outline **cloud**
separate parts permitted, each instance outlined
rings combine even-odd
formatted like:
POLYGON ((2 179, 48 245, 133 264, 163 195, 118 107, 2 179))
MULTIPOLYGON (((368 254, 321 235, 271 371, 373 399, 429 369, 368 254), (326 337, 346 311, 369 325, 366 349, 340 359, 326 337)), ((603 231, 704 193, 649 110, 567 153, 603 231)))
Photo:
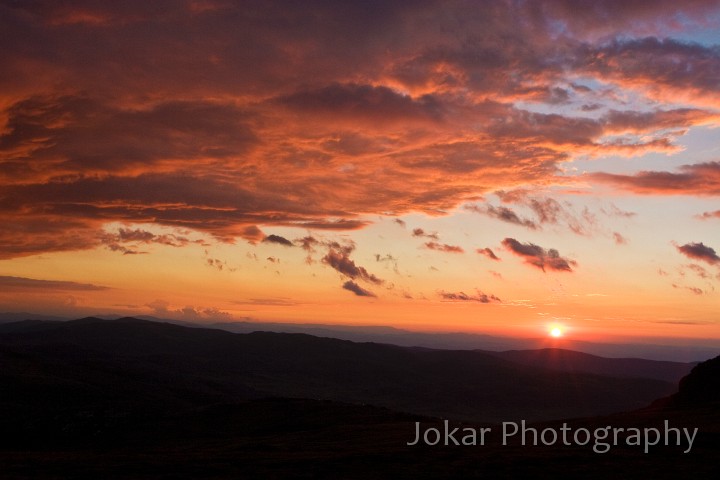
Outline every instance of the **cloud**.
POLYGON ((265 239, 266 235, 255 225, 249 225, 244 227, 238 232, 238 236, 246 240, 251 244, 256 244, 256 243, 265 239))
POLYGON ((676 289, 684 289, 689 291, 696 295, 703 295, 704 293, 705 292, 701 289, 696 287, 678 285, 673 283, 672 287, 676 289))
POLYGON ((376 297, 376 295, 370 291, 363 288, 356 283, 348 279, 342 286, 342 288, 352 292, 356 295, 359 296, 372 297, 376 297))
POLYGON ((197 307, 189 305, 179 308, 175 308, 167 301, 161 299, 157 299, 152 302, 146 304, 145 306, 151 309, 154 315, 166 318, 171 318, 191 320, 195 320, 202 319, 206 320, 227 321, 234 319, 233 315, 228 312, 223 311, 215 307, 197 307))
POLYGON ((464 207, 468 210, 495 218, 505 222, 521 226, 526 227, 532 230, 536 230, 539 228, 537 224, 531 220, 519 217, 512 209, 502 206, 496 207, 489 205, 482 207, 474 205, 464 207))
POLYGON ((392 269, 396 274, 400 274, 398 266, 398 259, 390 254, 385 254, 384 256, 379 254, 375 254, 376 262, 384 263, 392 265, 392 269))
POLYGON ((679 252, 691 259, 703 261, 713 265, 720 264, 720 257, 713 248, 706 246, 701 242, 699 243, 690 243, 683 245, 675 245, 679 252))
POLYGON ((628 242, 627 238, 624 237, 624 236, 617 232, 613 232, 613 236, 614 240, 617 245, 626 245, 628 242))
POLYGON ((424 244, 425 248, 432 250, 444 252, 449 253, 460 253, 460 254, 464 253, 464 249, 462 247, 453 245, 443 244, 436 242, 431 241, 424 244))
POLYGON ((281 245, 288 247, 292 247, 293 243, 287 239, 281 236, 273 234, 266 236, 262 241, 265 243, 273 243, 281 245))
POLYGON ((609 208, 601 208, 600 211, 604 214, 610 217, 627 218, 632 218, 638 215, 634 212, 626 211, 622 210, 615 205, 611 203, 609 208))
POLYGON ((442 291, 438 292, 441 298, 446 301, 459 301, 463 302, 466 301, 484 303, 484 304, 491 303, 499 303, 502 301, 494 295, 488 295, 478 290, 476 295, 469 295, 463 292, 459 292, 455 293, 442 291))
POLYGON ((595 181, 613 185, 619 188, 642 194, 665 195, 685 195, 716 196, 720 195, 720 162, 709 162, 697 164, 680 166, 680 173, 653 171, 644 171, 631 175, 600 173, 587 174, 587 177, 595 181))
POLYGON ((374 275, 369 273, 364 267, 358 266, 349 258, 347 253, 337 251, 331 248, 322 260, 322 262, 330 266, 340 273, 352 279, 359 279, 378 285, 382 284, 383 281, 374 275))
POLYGON ((699 277, 703 279, 707 279, 711 278, 711 276, 707 270, 701 266, 696 264, 690 264, 686 265, 686 267, 691 270, 699 277))
POLYGON ((211 267, 218 269, 219 271, 223 271, 224 269, 227 265, 227 263, 215 258, 207 258, 206 260, 206 264, 211 267))
POLYGON ((340 219, 338 220, 327 220, 305 221, 300 221, 284 223, 279 223, 279 225, 289 226, 302 228, 324 230, 340 230, 345 231, 362 229, 372 222, 358 220, 344 219, 340 219))
POLYGON ((614 40, 604 45, 588 48, 583 56, 579 57, 576 67, 600 78, 630 88, 637 89, 661 101, 663 96, 681 99, 685 98, 697 101, 717 101, 716 79, 719 69, 717 60, 720 56, 716 48, 704 46, 696 43, 687 43, 674 39, 649 36, 645 38, 620 40, 614 40))
MULTIPOLYGON (((495 193, 503 202, 521 205, 530 209, 535 215, 538 220, 520 219, 512 210, 508 209, 510 218, 505 221, 526 226, 531 229, 541 229, 541 225, 564 225, 572 232, 579 235, 589 235, 597 228, 597 215, 593 213, 586 207, 578 213, 569 202, 560 202, 553 198, 536 195, 532 195, 528 189, 516 189, 509 191, 496 191, 495 193)), ((611 211, 614 216, 616 211, 611 211)))
POLYGON ((232 303, 239 305, 255 305, 278 306, 293 306, 300 305, 301 303, 288 298, 282 297, 277 298, 252 298, 248 300, 242 301, 235 301, 232 303))
POLYGON ((11 290, 40 291, 101 291, 110 289, 108 287, 91 284, 68 281, 51 280, 35 279, 23 277, 7 276, 0 276, 0 285, 4 289, 11 290))
POLYGON ((203 244, 203 240, 196 240, 192 241, 186 237, 174 234, 155 234, 151 232, 137 228, 133 229, 120 227, 117 234, 105 232, 99 236, 100 241, 110 250, 120 252, 124 255, 137 254, 146 254, 150 252, 138 250, 138 244, 157 244, 174 247, 182 247, 192 243, 203 244), (123 245, 128 243, 132 244, 129 246, 123 245))
POLYGON ((435 240, 439 240, 439 236, 436 232, 432 233, 426 233, 423 229, 419 228, 415 228, 412 232, 412 236, 415 237, 424 237, 429 238, 435 240))
POLYGON ((506 238, 502 241, 502 245, 510 252, 524 259, 525 263, 540 269, 545 272, 547 269, 551 270, 573 272, 572 267, 576 266, 577 262, 560 256, 558 251, 554 249, 545 249, 537 245, 530 243, 522 243, 512 238, 506 238))
POLYGON ((496 254, 489 248, 483 248, 481 249, 477 249, 476 251, 477 253, 485 256, 493 260, 500 261, 500 258, 496 256, 496 254))
MULTIPOLYGON (((0 184, 1 258, 107 247, 123 253, 141 253, 141 239, 104 243, 102 235, 107 224, 121 221, 148 232, 161 225, 204 233, 221 242, 262 242, 263 230, 278 226, 349 232, 366 227, 371 215, 395 217, 413 212, 440 216, 491 191, 526 185, 552 185, 571 181, 563 168, 572 158, 677 151, 676 139, 693 126, 717 124, 719 57, 717 48, 665 38, 678 31, 705 27, 718 11, 714 2, 580 2, 554 0, 546 2, 491 2, 481 15, 473 2, 380 2, 369 8, 361 2, 318 2, 311 6, 260 1, 252 6, 231 2, 187 2, 172 8, 172 15, 158 15, 155 7, 138 2, 8 2, 2 6, 0 57, 0 184)), ((636 175, 590 174, 580 177, 591 184, 606 183, 640 193, 718 195, 720 183, 710 163, 703 171, 696 165, 676 173, 646 172, 636 175)), ((486 215, 529 228, 543 225, 506 206, 488 207, 486 215)), ((552 224, 553 204, 526 206, 552 224)))
POLYGON ((334 122, 348 121, 353 125, 357 124, 358 119, 373 126, 384 126, 398 122, 407 123, 433 123, 441 121, 443 114, 442 104, 432 95, 424 95, 417 98, 401 94, 388 87, 357 84, 334 84, 315 90, 300 91, 275 99, 278 103, 290 109, 306 115, 319 116, 334 122))
POLYGON ((720 219, 720 210, 716 210, 718 211, 708 212, 704 212, 704 213, 697 216, 697 218, 702 219, 700 220, 715 219, 720 219))

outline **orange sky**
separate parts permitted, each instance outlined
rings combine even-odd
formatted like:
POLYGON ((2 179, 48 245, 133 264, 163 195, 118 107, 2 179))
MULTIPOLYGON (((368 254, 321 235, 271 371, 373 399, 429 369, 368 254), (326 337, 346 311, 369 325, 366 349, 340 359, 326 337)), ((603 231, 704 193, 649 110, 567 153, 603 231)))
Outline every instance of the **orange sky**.
POLYGON ((14 3, 0 5, 0 217, 0 310, 75 316, 95 314, 147 315, 196 321, 243 320, 389 325, 424 330, 456 330, 534 336, 559 323, 575 338, 593 339, 626 336, 720 339, 720 148, 717 128, 720 124, 720 9, 714 1, 603 2, 531 1, 507 2, 264 2, 186 1, 112 3, 90 1, 14 3))

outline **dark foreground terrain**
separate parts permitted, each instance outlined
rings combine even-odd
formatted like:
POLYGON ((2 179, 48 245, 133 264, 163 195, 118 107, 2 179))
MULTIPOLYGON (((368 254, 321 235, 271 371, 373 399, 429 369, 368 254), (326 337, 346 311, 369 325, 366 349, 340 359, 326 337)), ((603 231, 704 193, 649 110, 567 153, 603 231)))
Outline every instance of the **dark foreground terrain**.
POLYGON ((659 380, 608 376, 534 368, 475 352, 447 352, 347 342, 300 335, 262 334, 239 335, 126 319, 111 322, 87 319, 74 322, 21 322, 0 328, 0 478, 519 478, 648 478, 715 477, 720 446, 720 358, 700 364, 680 383, 680 390, 659 380), (690 453, 683 453, 687 446, 653 446, 644 454, 643 447, 618 444, 605 453, 594 453, 591 445, 554 446, 502 445, 500 421, 535 420, 535 427, 559 429, 563 422, 550 419, 576 416, 580 411, 587 418, 566 422, 573 428, 623 427, 660 428, 667 419, 673 427, 700 428, 690 453), (425 427, 442 427, 442 418, 450 418, 453 426, 493 428, 483 446, 411 446, 417 421, 425 427), (660 397, 650 408, 636 409, 660 397))

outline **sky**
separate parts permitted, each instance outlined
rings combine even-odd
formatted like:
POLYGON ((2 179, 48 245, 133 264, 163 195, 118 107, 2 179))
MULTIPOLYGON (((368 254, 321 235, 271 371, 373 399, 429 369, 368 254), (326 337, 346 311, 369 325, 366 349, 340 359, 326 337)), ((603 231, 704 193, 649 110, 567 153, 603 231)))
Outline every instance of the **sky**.
POLYGON ((241 320, 391 326, 419 330, 538 336, 561 324, 565 335, 579 339, 642 338, 720 339, 720 6, 717 1, 570 0, 297 2, 197 0, 145 2, 3 0, 0 9, 0 311, 75 316, 98 314, 143 315, 202 322, 241 320))

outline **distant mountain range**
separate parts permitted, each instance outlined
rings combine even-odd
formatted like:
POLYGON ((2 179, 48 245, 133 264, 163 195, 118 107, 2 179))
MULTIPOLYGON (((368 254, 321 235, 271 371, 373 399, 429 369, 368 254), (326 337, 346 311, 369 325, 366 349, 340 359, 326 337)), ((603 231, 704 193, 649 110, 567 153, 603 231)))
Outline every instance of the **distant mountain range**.
POLYGON ((361 342, 385 343, 403 346, 414 346, 438 349, 499 351, 514 350, 531 350, 562 347, 564 349, 577 351, 595 355, 618 358, 640 358, 681 362, 695 362, 714 357, 720 353, 720 345, 712 346, 699 344, 671 345, 633 342, 615 343, 588 342, 564 338, 559 340, 551 338, 522 338, 498 336, 460 332, 451 333, 441 332, 418 332, 383 326, 349 326, 314 324, 268 323, 244 322, 220 322, 203 326, 217 328, 237 333, 249 333, 255 331, 269 331, 287 333, 304 333, 312 335, 361 342))
MULTIPOLYGON (((240 321, 207 323, 199 323, 165 319, 148 316, 139 316, 135 318, 152 321, 169 323, 191 327, 220 329, 236 333, 251 333, 257 331, 284 333, 301 333, 317 336, 360 342, 382 343, 403 346, 456 350, 481 350, 491 352, 514 350, 534 350, 552 348, 560 348, 604 357, 619 358, 640 358, 688 363, 695 363, 715 356, 720 353, 720 345, 713 345, 707 341, 689 342, 685 344, 659 344, 634 342, 608 343, 579 341, 568 338, 558 339, 546 338, 521 338, 459 332, 415 332, 387 326, 354 326, 304 323, 306 324, 240 321)), ((28 313, 0 313, 0 324, 25 320, 71 320, 66 318, 28 313)), ((119 319, 118 315, 99 315, 98 318, 109 319, 119 319)))
MULTIPOLYGON (((230 322, 200 323, 166 319, 143 315, 135 318, 149 321, 170 323, 190 327, 215 328, 235 333, 250 333, 259 331, 283 333, 304 333, 309 335, 361 342, 384 343, 401 346, 453 350, 482 350, 494 352, 512 350, 536 350, 550 348, 562 348, 604 357, 619 358, 640 358, 681 362, 697 362, 716 356, 720 351, 720 345, 710 340, 697 340, 683 344, 643 343, 605 343, 578 341, 568 337, 560 339, 544 338, 517 338, 461 332, 419 332, 384 326, 360 326, 299 323, 252 322, 248 321, 230 322)), ((28 320, 52 320, 65 321, 71 319, 61 317, 28 313, 7 312, 0 314, 0 324, 28 320)), ((121 317, 117 315, 99 315, 95 317, 112 321, 121 317)))
POLYGON ((110 320, 88 318, 65 322, 36 320, 0 324, 0 460, 5 478, 406 478, 563 477, 606 478, 619 470, 632 477, 675 478, 688 470, 710 479, 720 443, 720 357, 697 365, 636 359, 610 359, 559 349, 495 352, 432 349, 356 342, 298 334, 259 332, 243 334, 129 318, 110 320), (664 421, 703 427, 691 456, 660 448, 645 456, 639 448, 617 447, 618 453, 597 455, 590 448, 501 446, 496 439, 485 447, 452 449, 407 446, 416 421, 437 425, 443 418, 475 425, 506 421, 563 419, 580 416, 588 418, 568 421, 575 426, 659 426, 664 421), (692 369, 680 382, 669 381, 692 369))
POLYGON ((12 391, 26 406, 44 400, 33 395, 40 391, 91 404, 111 404, 133 392, 131 401, 157 402, 167 406, 191 406, 205 403, 268 397, 313 398, 375 405, 411 413, 481 421, 495 421, 518 415, 530 420, 596 415, 642 407, 656 398, 674 393, 677 385, 661 379, 673 378, 682 367, 689 371, 691 365, 641 360, 610 360, 562 351, 556 358, 581 358, 587 368, 568 369, 568 363, 553 362, 553 354, 541 353, 544 361, 531 361, 525 356, 510 353, 495 355, 477 351, 432 350, 371 343, 360 343, 306 335, 263 332, 235 334, 215 329, 201 329, 129 318, 114 320, 88 318, 69 322, 27 321, 0 325, 0 351, 4 365, 2 376, 6 391, 12 391))

